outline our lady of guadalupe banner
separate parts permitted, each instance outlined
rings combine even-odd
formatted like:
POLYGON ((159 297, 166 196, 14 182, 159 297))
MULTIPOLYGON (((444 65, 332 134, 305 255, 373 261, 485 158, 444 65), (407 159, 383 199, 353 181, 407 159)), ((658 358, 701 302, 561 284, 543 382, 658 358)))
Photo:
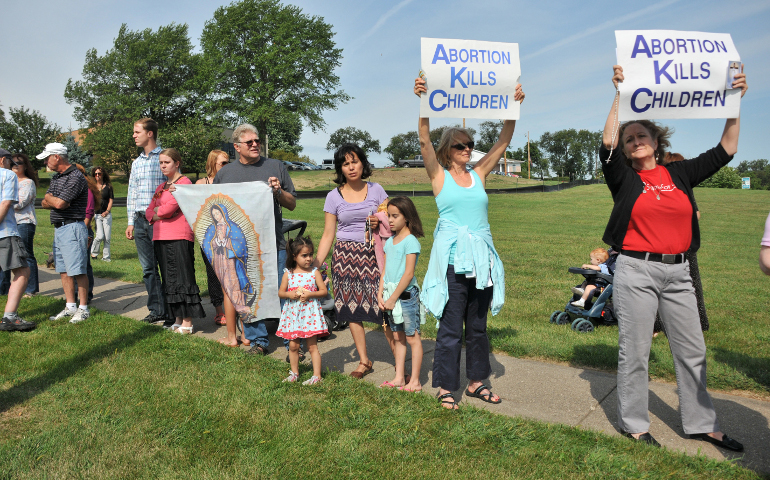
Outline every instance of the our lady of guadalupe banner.
POLYGON ((277 258, 272 190, 264 182, 249 182, 247 183, 207 185, 176 185, 176 190, 173 194, 207 258, 211 264, 226 294, 242 317, 257 320, 280 317, 280 303, 277 293, 277 258))
POLYGON ((421 38, 421 67, 426 79, 427 93, 421 96, 420 117, 505 119, 520 119, 520 104, 514 100, 514 93, 521 74, 518 44, 467 40, 421 38))
POLYGON ((731 85, 735 74, 740 72, 740 57, 729 34, 659 30, 640 30, 636 31, 616 31, 618 65, 622 66, 625 79, 619 86, 620 98, 618 120, 694 118, 738 118, 740 110, 740 89, 732 89, 731 85))

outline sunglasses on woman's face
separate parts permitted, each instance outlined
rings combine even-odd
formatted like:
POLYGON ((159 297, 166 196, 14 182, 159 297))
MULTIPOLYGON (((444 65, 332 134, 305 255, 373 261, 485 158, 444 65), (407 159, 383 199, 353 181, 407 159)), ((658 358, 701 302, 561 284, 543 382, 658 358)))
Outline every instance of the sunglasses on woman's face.
POLYGON ((464 151, 467 147, 468 148, 472 150, 474 149, 475 143, 472 141, 470 141, 465 144, 461 143, 456 143, 458 144, 451 145, 451 147, 460 151, 464 151))

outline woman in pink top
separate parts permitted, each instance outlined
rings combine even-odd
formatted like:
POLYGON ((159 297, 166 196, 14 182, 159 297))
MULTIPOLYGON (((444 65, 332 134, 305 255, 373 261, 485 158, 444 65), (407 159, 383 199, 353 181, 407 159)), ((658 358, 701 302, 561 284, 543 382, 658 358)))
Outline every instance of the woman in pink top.
POLYGON ((159 163, 162 172, 168 179, 158 187, 146 212, 146 218, 153 227, 153 243, 156 257, 159 264, 168 312, 176 321, 170 330, 185 334, 193 334, 192 317, 201 318, 205 316, 195 277, 193 233, 184 216, 177 202, 169 190, 174 184, 192 184, 190 180, 181 174, 181 156, 175 148, 162 150, 159 155, 159 163))

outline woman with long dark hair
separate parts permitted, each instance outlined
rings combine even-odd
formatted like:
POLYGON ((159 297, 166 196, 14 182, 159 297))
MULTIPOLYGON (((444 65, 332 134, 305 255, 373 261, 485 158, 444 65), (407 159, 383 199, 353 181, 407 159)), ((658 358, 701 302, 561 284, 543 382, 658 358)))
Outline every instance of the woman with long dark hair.
POLYGON ((113 206, 114 194, 109 174, 104 167, 97 166, 92 169, 91 179, 93 178, 101 194, 101 201, 96 205, 94 221, 96 225, 96 233, 91 248, 91 259, 97 259, 103 241, 104 246, 102 259, 107 262, 111 262, 110 255, 110 249, 112 218, 111 211, 113 206))

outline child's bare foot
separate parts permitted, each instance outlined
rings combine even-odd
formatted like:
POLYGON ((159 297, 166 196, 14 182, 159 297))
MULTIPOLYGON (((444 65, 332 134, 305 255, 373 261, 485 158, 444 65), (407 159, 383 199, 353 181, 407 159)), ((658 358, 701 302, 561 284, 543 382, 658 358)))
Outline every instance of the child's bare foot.
POLYGON ((422 385, 418 382, 411 382, 401 387, 399 387, 399 390, 403 391, 412 392, 418 392, 422 390, 422 385))

